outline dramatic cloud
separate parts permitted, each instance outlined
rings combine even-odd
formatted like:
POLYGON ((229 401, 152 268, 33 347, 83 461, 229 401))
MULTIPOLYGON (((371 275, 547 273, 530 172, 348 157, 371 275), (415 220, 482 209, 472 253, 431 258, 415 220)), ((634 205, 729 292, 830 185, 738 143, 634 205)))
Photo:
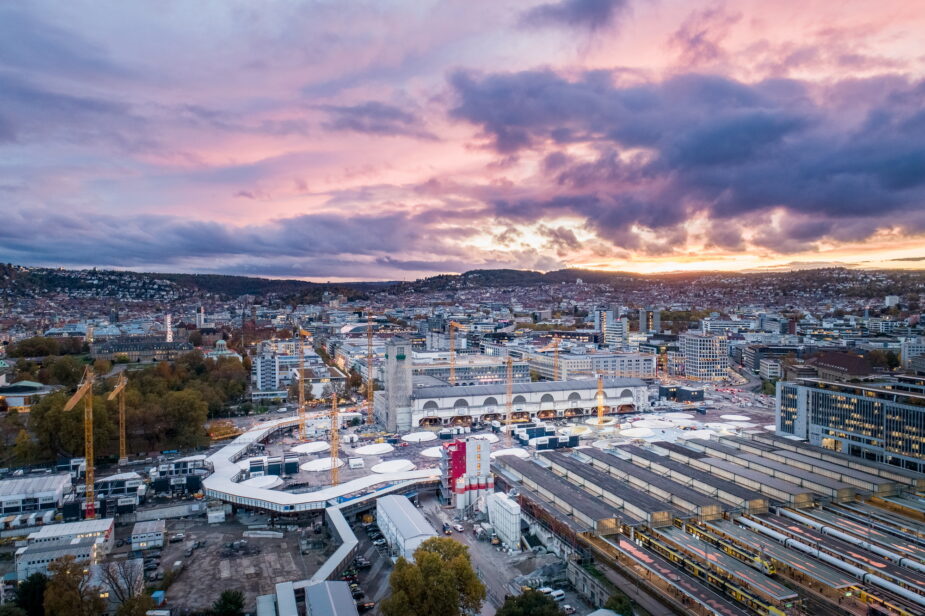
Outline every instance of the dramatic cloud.
POLYGON ((24 264, 83 265, 332 278, 405 278, 479 267, 548 268, 589 265, 643 271, 710 264, 733 268, 839 262, 920 265, 925 223, 925 57, 920 53, 925 7, 905 0, 880 0, 877 13, 835 3, 602 0, 449 0, 437 3, 278 2, 258 7, 246 0, 194 5, 148 1, 108 4, 36 0, 0 5, 0 259, 24 264))
POLYGON ((556 2, 541 4, 526 11, 522 17, 522 21, 525 25, 534 26, 564 26, 582 28, 593 30, 609 25, 616 16, 625 9, 628 4, 627 0, 560 0, 556 2))
MULTIPOLYGON (((902 227, 918 233, 923 229, 925 192, 925 82, 898 82, 873 105, 862 98, 836 114, 824 107, 829 93, 802 82, 772 80, 748 84, 722 77, 688 74, 650 83, 620 87, 596 71, 567 79, 550 71, 481 75, 459 72, 450 78, 460 101, 451 113, 480 127, 496 152, 507 155, 525 150, 554 150, 545 156, 543 166, 554 187, 540 191, 541 197, 493 202, 497 215, 521 221, 570 213, 584 218, 604 236, 627 242, 627 233, 637 226, 655 230, 673 228, 698 213, 719 223, 774 210, 788 212, 798 222, 757 232, 756 243, 785 252, 810 249, 815 241, 827 238, 843 241, 861 241, 884 227, 902 227), (558 149, 592 143, 600 154, 578 161, 558 149)), ((721 246, 740 247, 742 239, 728 233, 713 234, 711 240, 721 246)), ((879 89, 879 81, 867 85, 879 89)))
POLYGON ((343 130, 380 135, 403 135, 431 139, 436 138, 423 129, 419 120, 414 115, 394 106, 375 101, 369 101, 361 104, 349 106, 323 106, 322 109, 330 113, 331 119, 323 125, 332 130, 343 130))

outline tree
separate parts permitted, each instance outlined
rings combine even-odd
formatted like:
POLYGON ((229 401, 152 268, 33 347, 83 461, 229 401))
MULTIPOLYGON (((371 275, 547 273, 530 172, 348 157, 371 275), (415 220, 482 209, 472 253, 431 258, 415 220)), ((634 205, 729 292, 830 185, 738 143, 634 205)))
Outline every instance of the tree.
POLYGON ((6 603, 4 604, 0 604, 0 616, 27 616, 26 611, 20 607, 12 603, 6 603))
POLYGON ((518 596, 508 596, 502 606, 496 613, 497 616, 562 616, 562 613, 555 601, 547 595, 534 590, 529 590, 518 596))
POLYGON ((617 592, 608 599, 604 606, 605 609, 609 609, 623 616, 633 616, 633 609, 632 602, 629 597, 621 592, 617 592))
POLYGON ((28 616, 45 616, 44 601, 44 594, 47 586, 48 580, 47 576, 41 573, 33 573, 19 584, 16 593, 16 605, 24 610, 28 616))
POLYGON ((219 598, 212 604, 211 613, 212 616, 242 616, 244 605, 244 594, 239 590, 227 590, 222 592, 219 598))
POLYGON ((103 613, 106 607, 106 602, 100 595, 100 588, 90 584, 89 575, 82 564, 77 563, 74 556, 69 555, 51 562, 48 567, 50 574, 49 580, 44 594, 44 603, 46 616, 97 616, 103 613))
POLYGON ((145 616, 148 610, 152 610, 156 607, 153 598, 145 592, 134 596, 123 602, 116 611, 116 616, 145 616))
POLYGON ((110 593, 113 599, 119 603, 123 604, 144 592, 144 574, 142 566, 139 560, 125 560, 121 561, 112 561, 100 566, 100 579, 110 593))
POLYGON ((21 464, 31 464, 37 459, 39 454, 37 446, 31 437, 25 429, 20 429, 15 442, 13 451, 16 458, 21 464))
POLYGON ((381 608, 384 616, 456 616, 479 613, 487 591, 472 569, 467 547, 452 539, 441 537, 435 537, 423 542, 415 552, 413 562, 399 558, 390 577, 391 595, 382 601, 381 608))

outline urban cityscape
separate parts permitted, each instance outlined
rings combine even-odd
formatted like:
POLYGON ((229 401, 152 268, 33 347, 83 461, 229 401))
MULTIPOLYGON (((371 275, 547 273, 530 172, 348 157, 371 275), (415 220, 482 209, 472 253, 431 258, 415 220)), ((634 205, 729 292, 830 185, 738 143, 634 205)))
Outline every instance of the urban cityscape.
POLYGON ((925 7, 898 0, 864 3, 569 0, 362 2, 80 3, 38 0, 0 8, 0 616, 921 616, 925 615, 925 32, 925 7))

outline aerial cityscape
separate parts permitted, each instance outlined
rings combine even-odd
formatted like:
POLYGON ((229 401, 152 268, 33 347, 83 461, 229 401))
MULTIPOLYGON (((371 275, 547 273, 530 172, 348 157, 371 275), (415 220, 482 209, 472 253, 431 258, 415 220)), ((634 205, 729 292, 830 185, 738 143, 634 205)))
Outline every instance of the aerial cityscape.
POLYGON ((925 6, 906 0, 815 2, 585 0, 102 2, 39 0, 0 6, 0 616, 791 616, 925 616, 925 44, 925 6))

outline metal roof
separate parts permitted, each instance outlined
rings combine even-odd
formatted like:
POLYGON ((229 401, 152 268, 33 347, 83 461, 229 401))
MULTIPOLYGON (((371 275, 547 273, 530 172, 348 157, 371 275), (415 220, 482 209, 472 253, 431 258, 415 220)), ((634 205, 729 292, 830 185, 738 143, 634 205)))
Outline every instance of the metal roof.
POLYGON ((395 527, 403 540, 421 536, 436 536, 435 530, 419 511, 411 503, 407 497, 399 495, 388 495, 377 499, 377 511, 380 515, 385 514, 395 527))
POLYGON ((45 492, 53 492, 69 488, 71 484, 71 479, 69 473, 60 473, 13 478, 0 481, 0 499, 16 496, 33 495, 45 492))
POLYGON ((112 528, 114 524, 114 518, 103 518, 105 519, 86 520, 75 522, 47 525, 43 526, 38 530, 30 534, 27 538, 31 541, 73 535, 96 533, 103 533, 112 528))
MULTIPOLYGON (((434 398, 456 396, 461 397, 487 395, 505 395, 508 386, 504 383, 479 385, 422 387, 412 392, 412 398, 434 398)), ((564 381, 543 381, 527 383, 514 383, 512 387, 512 394, 518 394, 548 392, 597 390, 597 379, 577 379, 564 381)), ((604 377, 604 388, 623 387, 645 387, 645 383, 641 379, 604 377)))
POLYGON ((348 583, 343 581, 328 581, 312 585, 306 588, 307 616, 353 616, 358 614, 357 608, 349 589, 348 583))

